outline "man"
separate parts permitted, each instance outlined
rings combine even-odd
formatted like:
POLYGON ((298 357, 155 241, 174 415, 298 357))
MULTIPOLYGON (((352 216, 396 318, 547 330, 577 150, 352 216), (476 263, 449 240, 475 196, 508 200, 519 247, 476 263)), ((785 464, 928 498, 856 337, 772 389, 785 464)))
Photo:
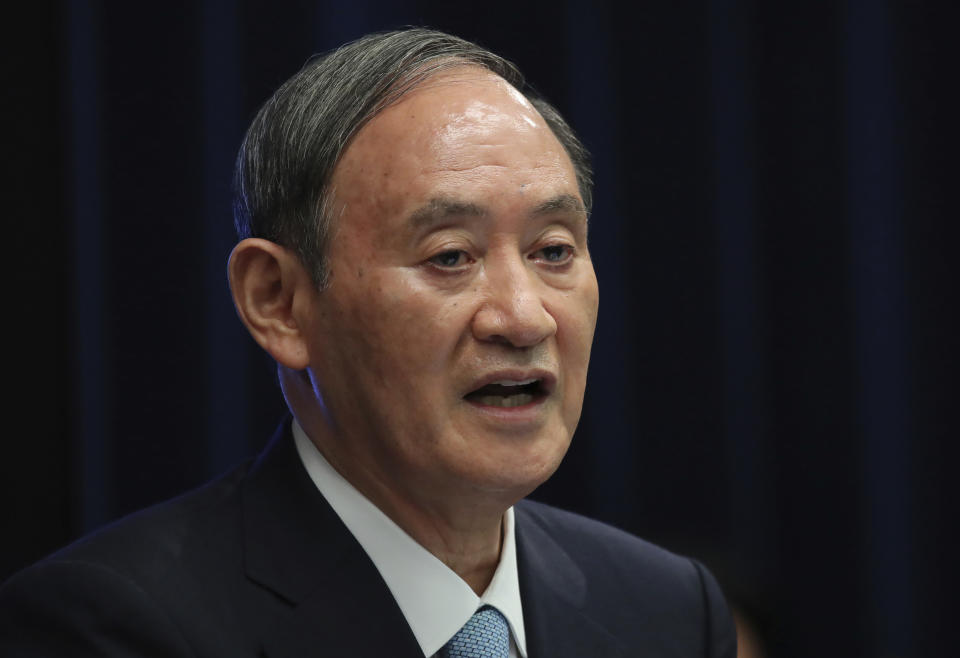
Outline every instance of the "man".
POLYGON ((58 553, 14 578, 0 594, 3 655, 286 656, 447 656, 733 656, 733 626, 716 584, 702 567, 604 525, 522 500, 558 468, 579 419, 598 302, 597 284, 586 243, 591 180, 586 152, 556 110, 523 94, 523 81, 512 65, 466 41, 422 29, 366 37, 306 66, 261 109, 247 135, 237 164, 237 225, 242 238, 230 257, 229 278, 238 314, 257 342, 276 360, 282 389, 292 415, 257 461, 199 491, 149 510, 58 553))

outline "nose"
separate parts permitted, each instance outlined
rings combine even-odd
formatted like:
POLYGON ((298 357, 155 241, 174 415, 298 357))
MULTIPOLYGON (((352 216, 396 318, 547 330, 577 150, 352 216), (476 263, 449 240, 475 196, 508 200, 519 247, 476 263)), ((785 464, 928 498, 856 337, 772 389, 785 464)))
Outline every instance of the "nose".
POLYGON ((482 341, 503 343, 519 348, 535 346, 557 332, 557 322, 544 304, 545 283, 524 262, 521 255, 514 258, 503 260, 488 260, 485 264, 485 291, 482 291, 483 300, 473 318, 472 329, 475 338, 482 341))

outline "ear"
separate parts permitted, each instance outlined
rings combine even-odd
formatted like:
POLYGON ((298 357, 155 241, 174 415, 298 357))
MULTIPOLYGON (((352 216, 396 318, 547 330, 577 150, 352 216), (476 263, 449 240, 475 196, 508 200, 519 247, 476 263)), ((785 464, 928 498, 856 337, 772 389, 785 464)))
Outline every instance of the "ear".
POLYGON ((239 316, 256 342, 280 364, 294 370, 302 370, 310 364, 305 325, 311 305, 317 292, 310 276, 294 252, 270 241, 250 237, 237 244, 231 253, 228 265, 228 276, 233 299, 239 316))

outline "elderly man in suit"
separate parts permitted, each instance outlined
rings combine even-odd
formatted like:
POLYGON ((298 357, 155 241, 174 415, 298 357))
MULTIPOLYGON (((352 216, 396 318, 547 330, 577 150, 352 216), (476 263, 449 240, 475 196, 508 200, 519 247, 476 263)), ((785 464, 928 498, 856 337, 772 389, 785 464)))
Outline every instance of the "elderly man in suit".
POLYGON ((513 65, 469 42, 434 31, 415 29, 366 37, 307 64, 264 105, 247 133, 236 168, 236 218, 241 239, 230 257, 229 278, 238 314, 256 341, 276 360, 282 389, 291 414, 260 458, 196 492, 133 516, 48 558, 12 579, 0 593, 0 647, 4 656, 63 655, 148 656, 734 656, 735 642, 729 614, 714 580, 702 566, 596 522, 521 500, 557 469, 579 421, 599 294, 587 244, 591 181, 587 152, 553 107, 529 94, 513 65))

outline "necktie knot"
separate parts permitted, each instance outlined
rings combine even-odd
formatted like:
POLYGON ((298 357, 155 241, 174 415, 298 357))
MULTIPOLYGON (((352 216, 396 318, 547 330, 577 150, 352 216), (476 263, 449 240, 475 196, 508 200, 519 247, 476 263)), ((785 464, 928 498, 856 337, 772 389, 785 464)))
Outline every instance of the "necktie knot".
POLYGON ((485 606, 476 612, 443 648, 440 653, 440 658, 509 658, 509 627, 506 620, 500 612, 494 608, 485 606))

